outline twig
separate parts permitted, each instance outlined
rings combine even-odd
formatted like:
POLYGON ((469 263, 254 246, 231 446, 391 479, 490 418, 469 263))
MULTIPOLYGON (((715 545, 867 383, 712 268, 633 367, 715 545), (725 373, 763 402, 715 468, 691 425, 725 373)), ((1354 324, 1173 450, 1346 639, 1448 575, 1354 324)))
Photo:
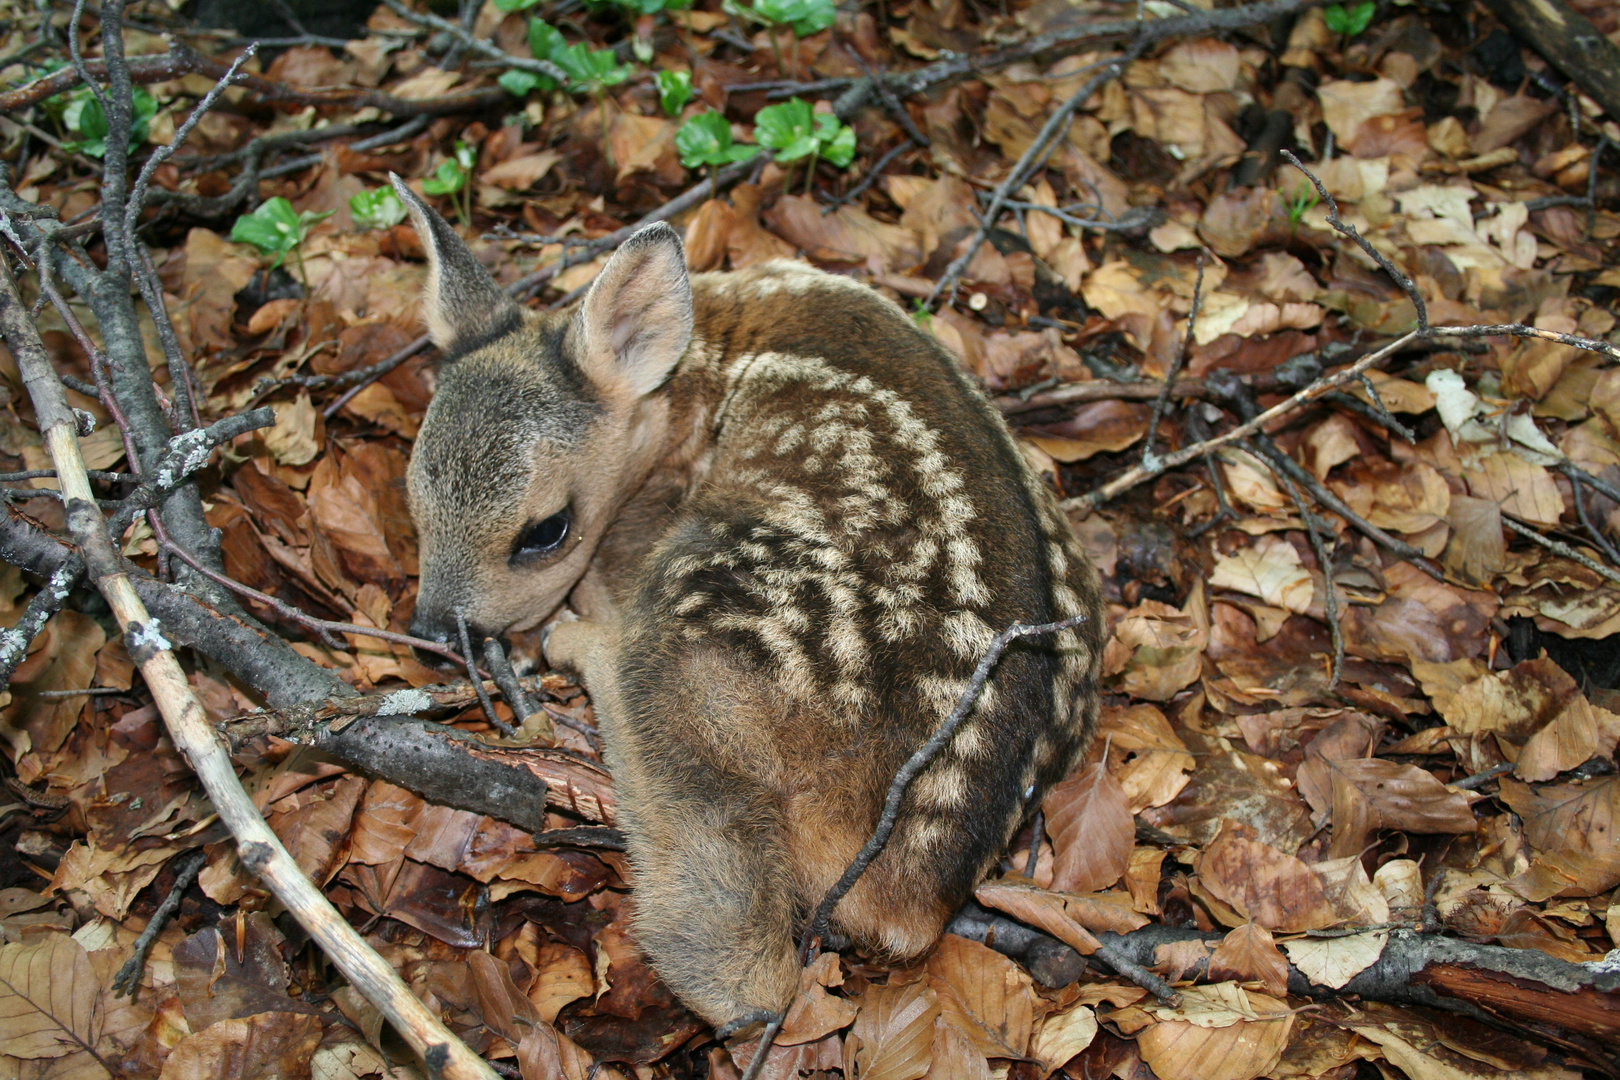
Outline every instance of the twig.
POLYGON ((114 613, 128 649, 156 703, 175 746, 194 769, 217 813, 236 841, 242 863, 261 878, 278 899, 321 946, 344 976, 373 1003, 433 1070, 455 1080, 486 1078, 493 1074, 415 996, 397 974, 335 910, 288 853, 249 799, 162 631, 149 614, 123 570, 95 504, 78 445, 75 422, 43 344, 21 300, 4 260, 0 260, 0 328, 23 377, 67 502, 67 522, 91 575, 114 613))
POLYGON ((869 169, 864 177, 852 188, 843 194, 829 199, 822 211, 823 216, 829 215, 840 207, 856 200, 878 180, 886 167, 900 155, 913 148, 915 144, 908 140, 900 143, 888 151, 869 169))
POLYGON ((1494 778, 1514 770, 1515 763, 1503 763, 1491 767, 1479 773, 1451 782, 1448 786, 1464 790, 1476 790, 1494 778))
POLYGON ((1620 565, 1620 553, 1588 515, 1585 494, 1585 484, 1574 475, 1570 475, 1572 492, 1578 518, 1589 536, 1611 562, 1620 565))
POLYGON ((185 893, 207 861, 206 852, 200 849, 177 860, 175 864, 173 886, 134 943, 132 955, 118 971, 111 984, 116 995, 135 999, 150 951, 170 919, 178 909, 185 893))
POLYGON ((82 571, 82 564, 75 562, 65 562, 43 585, 29 602, 21 616, 13 627, 0 631, 0 691, 6 690, 17 667, 26 656, 30 645, 52 615, 59 609, 79 579, 82 571))
POLYGON ((950 263, 924 303, 930 309, 948 289, 945 304, 954 303, 959 278, 982 246, 1000 215, 1004 202, 1027 181, 1028 176, 1043 162, 1060 137, 1066 132, 1075 111, 1106 83, 1120 76, 1128 65, 1141 55, 1147 43, 1139 41, 1121 57, 1093 66, 1100 69, 1052 113, 1001 184, 995 190, 983 218, 983 222, 963 252, 950 263))
POLYGON ((1180 1008, 1183 997, 1162 978, 1133 961, 1116 943, 1097 935, 1098 946, 1095 955, 1102 957, 1118 974, 1150 992, 1162 1003, 1173 1008, 1180 1008))
POLYGON ((1082 614, 1058 621, 1036 625, 1014 624, 997 635, 980 661, 953 711, 928 740, 916 750, 896 774, 891 784, 878 825, 871 838, 818 905, 807 927, 800 955, 807 957, 812 941, 826 937, 832 911, 883 850, 897 822, 901 802, 915 777, 923 771, 949 742, 977 703, 991 672, 1009 644, 1022 637, 1056 632, 1076 626, 1087 617, 1082 614))
POLYGON ((1620 571, 1605 566, 1582 554, 1563 542, 1544 536, 1504 512, 1502 516, 1502 523, 1512 531, 1544 547, 1558 555, 1571 560, 1619 585, 1620 585, 1620 571))
POLYGON ((547 714, 535 708, 526 695, 498 639, 490 636, 484 640, 484 655, 485 663, 502 695, 511 707, 516 724, 520 726, 526 723, 538 712, 545 721, 539 735, 547 741, 554 741, 554 735, 547 714))
POLYGON ((1197 260, 1197 271, 1190 310, 1184 335, 1164 379, 1162 388, 1155 401, 1141 456, 1141 462, 1144 467, 1151 467, 1156 460, 1153 450, 1159 426, 1166 410, 1176 378, 1179 373, 1195 331, 1196 323, 1202 301, 1202 287, 1205 269, 1205 252, 1200 250, 1197 260))
POLYGON ((1038 867, 1039 855, 1044 833, 1044 810, 1037 810, 1031 829, 1031 838, 1024 875, 1029 878, 1034 879, 1038 867))
POLYGON ((472 645, 466 621, 459 607, 456 611, 456 622, 461 650, 469 680, 474 687, 481 708, 488 721, 505 737, 510 738, 515 735, 515 729, 500 719, 494 709, 493 703, 484 687, 476 668, 472 645))
POLYGON ((570 82, 567 73, 557 65, 547 60, 531 59, 510 55, 491 43, 476 37, 460 25, 430 13, 413 11, 397 0, 382 0, 385 6, 396 15, 418 25, 447 34, 464 47, 485 57, 499 61, 504 67, 546 76, 565 86, 570 82))
POLYGON ((1272 471, 1299 511, 1313 552, 1323 575, 1324 583, 1324 609, 1333 648, 1327 693, 1332 694, 1340 683, 1345 652, 1344 642, 1340 625, 1336 586, 1332 567, 1316 522, 1299 491, 1283 469, 1273 464, 1272 471))
POLYGON ((155 508, 180 484, 197 471, 207 465, 214 449, 250 431, 273 426, 275 422, 274 410, 261 408, 227 417, 206 428, 196 428, 173 437, 163 455, 149 472, 142 475, 140 484, 124 497, 109 525, 120 536, 139 513, 155 508))
POLYGON ((1349 367, 1320 379, 1281 402, 1231 430, 1163 456, 1154 469, 1138 465, 1086 495, 1063 500, 1064 509, 1088 510, 1111 499, 1145 480, 1200 457, 1226 443, 1252 435, 1273 421, 1335 389, 1418 338, 1420 333, 1414 330, 1365 355, 1349 367))

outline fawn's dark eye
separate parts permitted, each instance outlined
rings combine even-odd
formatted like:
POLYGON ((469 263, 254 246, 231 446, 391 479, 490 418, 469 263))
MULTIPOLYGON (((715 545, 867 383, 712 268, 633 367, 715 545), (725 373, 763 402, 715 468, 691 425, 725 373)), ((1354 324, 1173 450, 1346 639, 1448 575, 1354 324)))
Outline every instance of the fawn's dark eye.
POLYGON ((568 535, 571 521, 569 510, 565 509, 542 520, 528 524, 519 534, 513 545, 512 559, 524 561, 553 554, 559 549, 568 535))

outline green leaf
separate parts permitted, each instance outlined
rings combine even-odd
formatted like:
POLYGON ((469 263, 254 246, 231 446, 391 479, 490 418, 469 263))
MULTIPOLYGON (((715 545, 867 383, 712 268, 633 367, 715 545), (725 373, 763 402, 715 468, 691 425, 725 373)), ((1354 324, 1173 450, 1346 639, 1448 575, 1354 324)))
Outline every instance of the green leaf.
POLYGON ((437 169, 434 176, 423 181, 423 190, 425 194, 436 196, 454 194, 462 188, 466 180, 466 172, 455 159, 447 159, 437 169))
POLYGON ((831 138, 822 140, 821 157, 838 168, 846 168, 853 159, 856 149, 856 136, 853 128, 839 124, 835 117, 826 117, 833 120, 837 133, 831 138))
POLYGON ((672 117, 678 115, 693 95, 691 76, 688 71, 657 71, 655 78, 659 93, 661 107, 666 114, 672 117))
POLYGON ((788 161, 807 155, 815 149, 813 112, 809 103, 799 98, 793 98, 788 101, 761 109, 755 117, 755 137, 759 144, 774 150, 777 161, 788 161))
POLYGON ((391 187, 382 187, 358 193, 350 198, 349 203, 352 218, 357 226, 363 230, 392 228, 402 222, 408 214, 405 207, 391 187))
POLYGON ((562 34, 553 27, 536 18, 531 18, 529 26, 528 40, 533 56, 538 59, 555 61, 556 54, 565 50, 567 46, 562 34))
POLYGON ((304 238, 308 222, 294 210, 286 198, 278 196, 267 200, 251 213, 242 216, 235 222, 230 237, 233 242, 247 243, 259 250, 261 254, 276 254, 272 269, 280 265, 283 260, 304 238))
POLYGON ((1338 3, 1333 4, 1324 9, 1324 20, 1331 31, 1342 36, 1351 37, 1358 35, 1367 29, 1376 11, 1376 0, 1363 0, 1349 9, 1338 3))
POLYGON ((494 0, 495 7, 505 13, 526 10, 539 2, 539 0, 494 0))
POLYGON ((712 109, 688 119, 676 133, 676 145, 683 165, 688 168, 723 165, 747 159, 755 154, 758 148, 750 145, 734 145, 730 128, 723 114, 712 109))
POLYGON ((538 89, 548 92, 556 88, 557 84, 553 79, 539 74, 512 68, 504 73, 496 80, 502 87, 515 96, 524 97, 533 90, 538 89))
POLYGON ((834 0, 754 0, 753 13, 757 18, 769 24, 790 26, 798 37, 805 37, 831 26, 836 20, 836 9, 834 0))

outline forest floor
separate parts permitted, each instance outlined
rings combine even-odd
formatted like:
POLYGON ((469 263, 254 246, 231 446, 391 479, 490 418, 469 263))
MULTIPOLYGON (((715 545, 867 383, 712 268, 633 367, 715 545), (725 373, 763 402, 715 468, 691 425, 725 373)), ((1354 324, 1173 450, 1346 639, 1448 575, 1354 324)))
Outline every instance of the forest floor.
MULTIPOLYGON (((100 17, 49 3, 0 5, 0 220, 21 294, 81 423, 82 456, 108 509, 128 504, 171 432, 245 416, 183 490, 204 517, 130 509, 118 541, 145 598, 202 613, 203 628, 175 635, 186 676, 268 824, 336 908, 472 1050, 509 1077, 738 1077, 759 1040, 723 1045, 657 981, 626 929, 632 888, 586 695, 557 673, 525 681, 539 711, 492 705, 518 736, 502 740, 470 693, 441 692, 436 717, 497 747, 554 747, 524 765, 554 789, 543 820, 450 808, 361 748, 335 757, 254 712, 446 683, 414 658, 407 633, 419 575, 402 477, 436 379, 418 305, 427 266, 387 174, 430 196, 498 279, 542 307, 577 296, 637 221, 666 216, 682 231, 693 271, 799 257, 894 297, 973 372, 1055 486, 1104 579, 1110 628, 1099 739, 976 896, 995 949, 959 930, 911 968, 821 953, 764 1065, 764 1077, 1238 1080, 1620 1076, 1620 844, 1620 252, 1620 120, 1477 3, 1202 6, 1037 0, 700 0, 691 11, 648 0, 498 0, 455 7, 389 1, 348 33, 317 23, 276 26, 171 158, 162 155, 248 39, 190 25, 160 2, 127 5, 123 61, 108 62, 100 17), (134 72, 130 171, 154 159, 146 203, 132 207, 135 276, 160 307, 137 306, 155 413, 138 405, 105 308, 67 267, 43 284, 33 265, 74 258, 91 277, 126 257, 99 234, 117 128, 67 60, 72 19, 91 73, 134 72), (229 594, 291 648, 256 652, 224 639, 229 594), (1088 954, 1087 968, 1011 945, 1013 919, 1088 954), (194 560, 225 585, 206 603, 181 592, 194 560), (1115 973, 1098 940, 1175 986, 1115 973)), ((251 872, 175 744, 116 620, 91 586, 51 598, 69 524, 15 344, 0 356, 0 481, 6 483, 0 624, 29 628, 0 642, 6 788, 0 831, 0 1076, 39 1078, 425 1075, 251 872), (113 979, 171 895, 132 998, 113 979)), ((1620 42, 1620 6, 1573 0, 1610 42, 1620 42)))

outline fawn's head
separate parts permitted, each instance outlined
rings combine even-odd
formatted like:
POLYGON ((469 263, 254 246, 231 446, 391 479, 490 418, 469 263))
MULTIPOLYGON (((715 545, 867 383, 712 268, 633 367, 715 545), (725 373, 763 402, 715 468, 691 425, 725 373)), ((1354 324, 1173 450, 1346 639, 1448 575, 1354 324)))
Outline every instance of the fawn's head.
POLYGON ((652 467, 662 439, 668 407, 661 388, 685 351, 692 335, 692 302, 681 243, 676 231, 661 222, 640 230, 616 251, 577 308, 559 313, 535 313, 518 306, 482 267, 445 220, 395 177, 394 185, 422 239, 430 267, 423 303, 430 336, 445 358, 410 461, 406 485, 420 543, 420 589, 411 626, 414 635, 455 644, 458 611, 476 637, 534 628, 551 615, 584 573, 603 534, 652 467))

